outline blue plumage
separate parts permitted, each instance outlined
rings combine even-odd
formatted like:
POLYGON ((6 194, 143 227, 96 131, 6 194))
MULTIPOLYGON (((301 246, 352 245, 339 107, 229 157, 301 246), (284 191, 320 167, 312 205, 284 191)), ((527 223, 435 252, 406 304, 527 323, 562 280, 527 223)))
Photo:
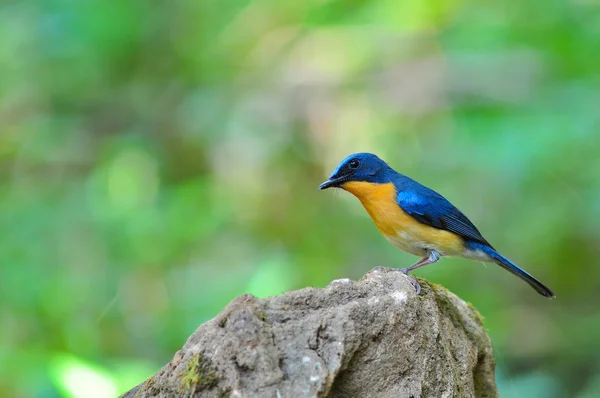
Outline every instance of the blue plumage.
POLYGON ((446 199, 438 193, 405 176, 395 172, 393 181, 398 190, 398 196, 397 201, 401 208, 421 223, 440 229, 446 230, 454 233, 467 240, 481 243, 492 247, 468 218, 459 210, 446 199))
POLYGON ((467 246, 473 250, 477 251, 481 251, 493 259, 495 263, 522 279, 526 282, 540 294, 546 297, 554 297, 554 293, 547 287, 527 272, 489 246, 487 245, 475 242, 466 242, 467 246))

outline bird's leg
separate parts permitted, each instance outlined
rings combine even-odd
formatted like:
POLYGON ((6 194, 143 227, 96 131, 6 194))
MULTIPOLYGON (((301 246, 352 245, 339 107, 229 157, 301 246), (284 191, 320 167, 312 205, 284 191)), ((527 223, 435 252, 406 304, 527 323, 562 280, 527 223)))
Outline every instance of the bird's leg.
POLYGON ((388 267, 380 266, 375 267, 376 270, 385 272, 392 271, 399 271, 406 275, 409 279, 411 283, 414 287, 418 296, 419 292, 420 294, 421 288, 419 284, 414 277, 408 275, 409 272, 417 268, 430 264, 437 262, 441 258, 441 254, 434 250, 430 250, 428 256, 424 257, 416 263, 409 267, 401 269, 388 267))
POLYGON ((438 251, 432 250, 429 253, 429 255, 424 257, 416 263, 409 267, 401 269, 401 271, 405 274, 417 268, 437 262, 441 257, 441 256, 438 251))
POLYGON ((437 262, 441 257, 441 256, 436 250, 431 250, 428 256, 424 257, 416 263, 409 267, 399 270, 408 277, 411 283, 415 288, 417 295, 420 294, 421 288, 419 284, 416 279, 408 274, 411 271, 417 268, 430 264, 437 262))

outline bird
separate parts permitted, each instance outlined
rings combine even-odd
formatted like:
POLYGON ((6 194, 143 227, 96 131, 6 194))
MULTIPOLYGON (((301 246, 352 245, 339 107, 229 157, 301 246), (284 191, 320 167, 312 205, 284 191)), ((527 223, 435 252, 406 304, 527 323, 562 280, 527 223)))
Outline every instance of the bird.
POLYGON ((328 179, 320 185, 317 189, 340 188, 357 197, 383 236, 397 248, 422 258, 413 265, 401 269, 385 267, 376 267, 380 269, 400 271, 409 277, 419 295, 421 287, 409 273, 417 268, 435 263, 443 257, 460 257, 473 260, 494 263, 522 279, 540 294, 549 298, 555 297, 554 293, 545 285, 497 251, 482 235, 475 225, 457 208, 439 193, 396 171, 376 155, 371 153, 356 153, 348 156, 338 165, 328 179))

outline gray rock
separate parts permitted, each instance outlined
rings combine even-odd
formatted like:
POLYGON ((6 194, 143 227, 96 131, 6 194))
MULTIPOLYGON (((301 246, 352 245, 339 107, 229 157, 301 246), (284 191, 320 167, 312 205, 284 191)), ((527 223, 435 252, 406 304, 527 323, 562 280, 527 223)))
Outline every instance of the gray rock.
POLYGON ((422 291, 418 297, 406 276, 398 272, 384 272, 373 270, 357 282, 346 279, 333 281, 324 289, 307 288, 264 299, 243 295, 234 300, 216 317, 200 326, 164 368, 148 380, 127 393, 122 397, 248 397, 257 398, 322 397, 415 397, 498 397, 494 377, 495 364, 490 340, 484 329, 481 316, 474 308, 443 288, 420 279, 422 291))

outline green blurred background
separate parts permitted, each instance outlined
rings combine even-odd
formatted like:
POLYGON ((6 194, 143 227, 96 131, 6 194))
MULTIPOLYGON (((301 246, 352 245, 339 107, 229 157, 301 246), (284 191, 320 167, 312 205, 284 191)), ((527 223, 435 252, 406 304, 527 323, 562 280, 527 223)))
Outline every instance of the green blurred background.
POLYGON ((596 0, 494 2, 464 1, 257 0, 146 1, 138 0, 24 0, 0 3, 0 397, 111 397, 136 385, 164 365, 198 325, 214 316, 233 298, 245 292, 262 297, 308 286, 324 286, 334 278, 359 278, 375 265, 407 266, 416 259, 392 247, 379 234, 355 197, 315 189, 343 157, 357 151, 374 151, 400 171, 441 192, 466 213, 496 247, 554 289, 558 299, 545 300, 524 283, 496 266, 448 258, 416 273, 449 288, 482 311, 496 350, 499 389, 504 397, 600 397, 600 63, 600 2, 596 0))

